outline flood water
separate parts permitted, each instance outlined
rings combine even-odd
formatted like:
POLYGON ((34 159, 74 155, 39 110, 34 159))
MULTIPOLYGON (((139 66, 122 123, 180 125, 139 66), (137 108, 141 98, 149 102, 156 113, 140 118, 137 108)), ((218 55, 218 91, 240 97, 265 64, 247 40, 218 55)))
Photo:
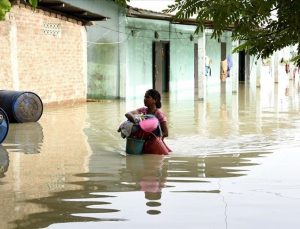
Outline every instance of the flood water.
POLYGON ((174 152, 169 156, 149 155, 138 156, 124 155, 125 141, 116 130, 121 122, 125 120, 124 112, 143 105, 143 97, 133 101, 102 101, 63 107, 46 107, 42 117, 37 123, 11 124, 8 136, 0 148, 0 228, 129 228, 230 228, 234 229, 247 228, 300 228, 300 131, 300 97, 298 84, 291 80, 282 85, 268 83, 262 89, 247 85, 240 85, 239 94, 233 94, 225 84, 210 89, 205 102, 196 100, 188 93, 163 95, 163 108, 169 119, 169 136, 165 141, 174 152))

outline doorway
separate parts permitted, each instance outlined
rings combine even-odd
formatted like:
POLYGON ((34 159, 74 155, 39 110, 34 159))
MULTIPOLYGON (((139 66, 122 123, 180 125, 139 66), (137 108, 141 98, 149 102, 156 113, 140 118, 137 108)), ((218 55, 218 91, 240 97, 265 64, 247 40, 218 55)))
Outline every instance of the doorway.
POLYGON ((160 92, 161 93, 165 92, 169 92, 170 71, 170 43, 167 41, 161 41, 157 42, 153 42, 153 76, 152 80, 153 84, 153 88, 160 92))
POLYGON ((221 42, 221 61, 226 60, 226 43, 225 42, 221 42))
POLYGON ((241 82, 245 82, 245 51, 240 51, 239 54, 239 68, 238 73, 240 83, 241 82))
POLYGON ((194 45, 194 88, 195 92, 198 92, 198 45, 196 42, 194 45))

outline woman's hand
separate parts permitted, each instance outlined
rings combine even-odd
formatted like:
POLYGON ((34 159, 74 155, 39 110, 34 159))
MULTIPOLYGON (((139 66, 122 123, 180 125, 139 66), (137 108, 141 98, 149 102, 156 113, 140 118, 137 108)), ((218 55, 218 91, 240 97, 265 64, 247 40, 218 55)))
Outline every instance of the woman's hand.
POLYGON ((134 123, 136 123, 136 119, 135 116, 138 115, 138 111, 136 110, 128 112, 125 114, 125 116, 129 121, 130 121, 134 123))

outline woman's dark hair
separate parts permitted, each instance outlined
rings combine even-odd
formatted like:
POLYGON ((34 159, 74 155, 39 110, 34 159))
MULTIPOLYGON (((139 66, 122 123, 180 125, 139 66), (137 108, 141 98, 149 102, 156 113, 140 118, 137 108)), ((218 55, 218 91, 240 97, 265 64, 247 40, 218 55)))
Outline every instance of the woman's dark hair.
POLYGON ((159 92, 157 90, 153 89, 150 89, 146 91, 146 94, 152 97, 156 102, 156 106, 157 108, 161 108, 162 104, 161 106, 161 96, 159 92))

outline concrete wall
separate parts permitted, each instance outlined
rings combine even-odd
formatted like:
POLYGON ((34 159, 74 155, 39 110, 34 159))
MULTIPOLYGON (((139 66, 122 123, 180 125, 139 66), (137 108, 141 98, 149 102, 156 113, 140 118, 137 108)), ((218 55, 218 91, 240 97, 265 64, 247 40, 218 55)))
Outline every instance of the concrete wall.
POLYGON ((111 0, 90 0, 86 1, 78 0, 65 0, 65 2, 70 4, 107 17, 109 18, 105 21, 96 21, 94 25, 86 27, 87 31, 88 73, 87 81, 88 81, 87 97, 90 99, 113 98, 125 97, 120 85, 123 81, 124 73, 125 69, 123 60, 120 56, 122 55, 122 50, 126 41, 126 34, 124 33, 125 25, 125 14, 121 8, 111 0), (123 74, 120 70, 123 69, 123 74))
POLYGON ((168 40, 168 32, 162 32, 164 31, 168 31, 168 22, 162 21, 157 21, 141 19, 132 18, 128 17, 126 25, 126 34, 128 34, 127 47, 126 58, 128 66, 127 66, 126 89, 126 98, 132 98, 136 97, 143 96, 147 89, 152 88, 153 63, 153 57, 152 50, 154 41, 168 40), (155 39, 154 34, 156 30, 159 35, 159 39, 155 39))
MULTIPOLYGON (((209 28, 206 32, 206 54, 211 60, 211 77, 208 78, 207 83, 209 85, 214 85, 219 84, 220 80, 220 71, 221 51, 221 42, 225 42, 226 44, 226 56, 228 55, 232 55, 232 46, 231 33, 229 32, 225 32, 219 40, 217 39, 213 39, 211 38, 212 32, 209 28)), ((233 63, 233 67, 237 67, 237 63, 233 63)))
POLYGON ((182 91, 186 90, 190 92, 193 91, 194 85, 194 44, 197 40, 195 39, 191 41, 190 38, 194 31, 195 27, 191 26, 170 24, 168 21, 133 18, 127 17, 126 34, 128 34, 127 44, 127 55, 126 57, 128 65, 127 69, 126 88, 126 98, 135 98, 143 95, 146 89, 152 88, 153 66, 153 42, 164 41, 170 41, 170 92, 182 91), (155 39, 155 32, 158 32, 159 37, 155 39))
POLYGON ((86 32, 80 22, 63 17, 40 10, 34 10, 21 4, 20 6, 14 6, 11 12, 7 16, 5 21, 0 22, 0 79, 1 89, 6 90, 11 90, 32 91, 38 94, 41 98, 44 104, 55 103, 59 103, 69 101, 86 101, 86 89, 87 85, 86 80, 86 32))
POLYGON ((170 29, 170 75, 170 92, 180 92, 186 94, 185 92, 190 92, 193 96, 194 84, 194 44, 197 43, 197 36, 193 34, 196 28, 195 26, 183 25, 171 24, 170 29), (191 34, 193 37, 192 41, 190 38, 191 34))

